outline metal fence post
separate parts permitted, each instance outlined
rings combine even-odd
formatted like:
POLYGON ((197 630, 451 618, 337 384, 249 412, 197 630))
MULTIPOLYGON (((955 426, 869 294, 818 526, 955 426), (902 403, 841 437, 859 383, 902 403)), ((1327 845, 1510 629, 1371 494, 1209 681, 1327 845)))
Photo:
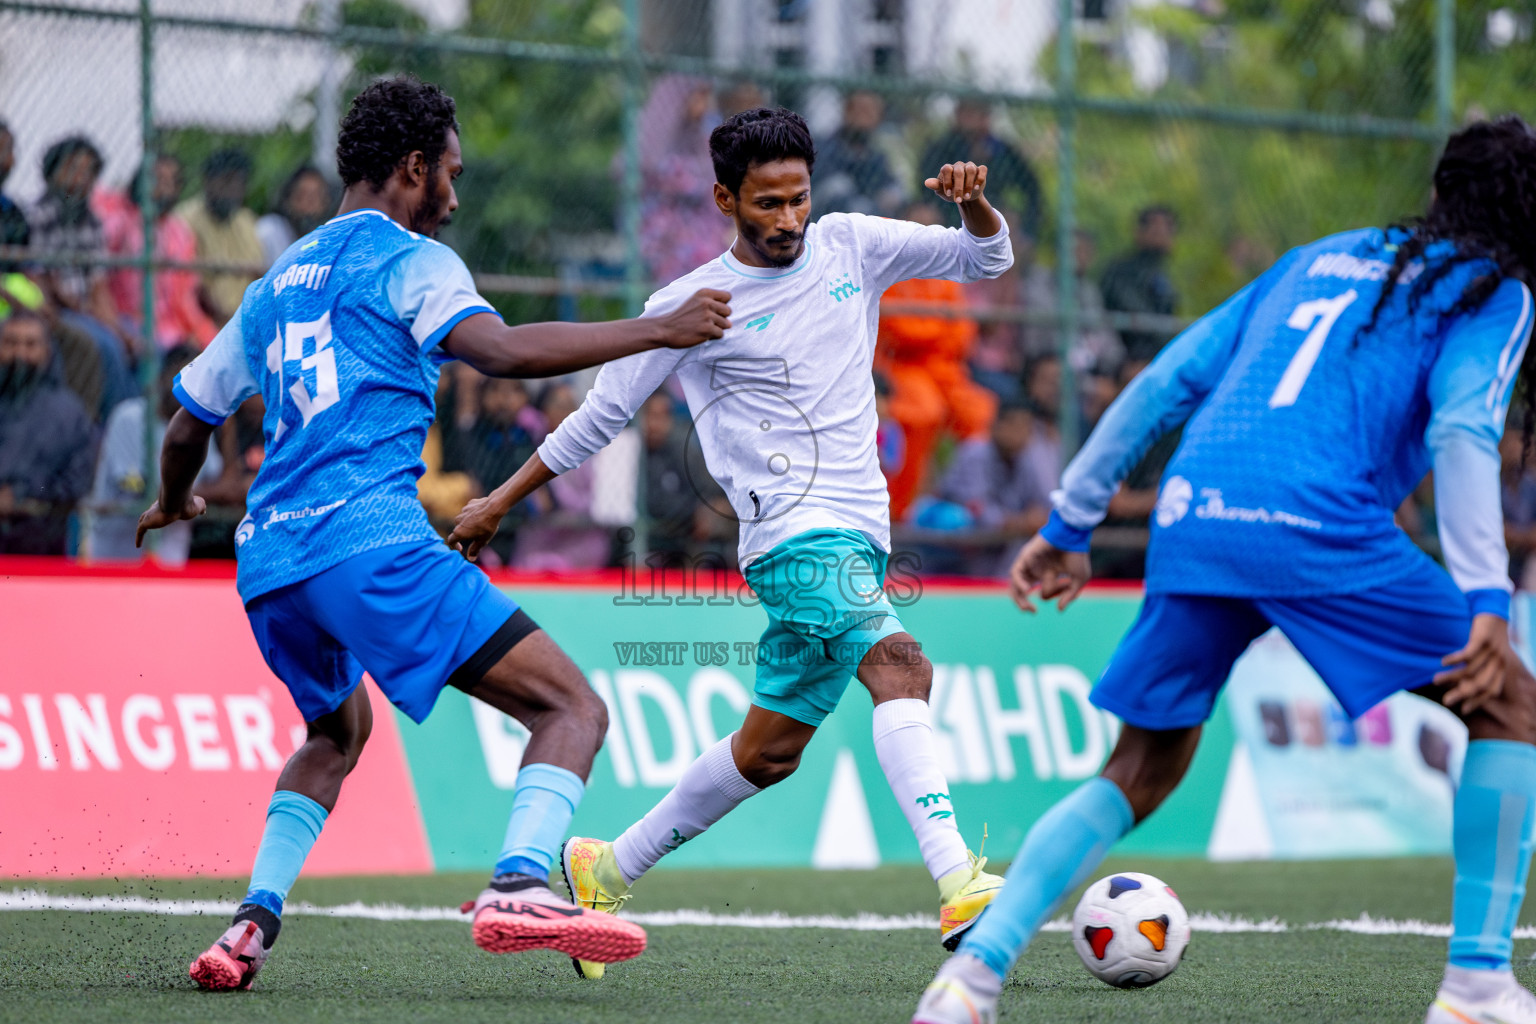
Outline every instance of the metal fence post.
MULTIPOLYGON (((640 0, 625 0, 623 119, 623 137, 624 157, 619 201, 621 229, 625 245, 625 316, 636 317, 642 312, 647 273, 641 250, 641 220, 640 113, 643 102, 644 68, 641 62, 640 25, 640 0)), ((635 535, 633 545, 636 556, 636 573, 649 550, 646 481, 646 455, 642 430, 637 462, 635 535)))
POLYGON ((158 491, 158 448, 155 428, 158 410, 155 391, 159 360, 155 318, 156 291, 153 263, 155 249, 156 213, 152 197, 154 181, 157 142, 155 132, 153 82, 153 33, 154 19, 150 0, 139 0, 142 161, 137 191, 143 237, 140 263, 142 282, 142 347, 138 362, 138 378, 145 405, 143 420, 143 474, 146 504, 156 498, 158 491))
POLYGON ((1449 134, 1452 123, 1454 96, 1455 54, 1455 0, 1437 0, 1436 13, 1436 98, 1435 125, 1442 134, 1449 134))
POLYGON ((1075 138, 1077 114, 1074 0, 1058 0, 1057 70, 1058 172, 1057 260, 1060 322, 1059 346, 1061 386, 1058 422, 1063 462, 1077 451, 1079 444, 1080 421, 1079 398, 1071 357, 1077 339, 1079 320, 1079 302, 1076 285, 1075 204, 1075 138))

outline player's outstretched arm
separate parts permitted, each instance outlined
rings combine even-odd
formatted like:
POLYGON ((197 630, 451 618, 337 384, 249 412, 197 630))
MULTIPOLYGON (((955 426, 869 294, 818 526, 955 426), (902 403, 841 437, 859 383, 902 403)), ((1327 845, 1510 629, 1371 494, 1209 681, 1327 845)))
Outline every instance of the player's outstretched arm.
POLYGON ((546 466, 536 452, 506 481, 485 497, 469 501, 455 519, 454 529, 447 538, 448 546, 463 553, 466 558, 473 560, 484 546, 495 536, 501 521, 510 510, 540 487, 554 479, 558 475, 546 466))
POLYGON ((970 234, 978 238, 990 238, 1003 229, 1002 219, 987 200, 984 194, 987 172, 987 166, 968 162, 942 165, 934 177, 925 180, 925 186, 943 199, 958 205, 962 221, 970 234))
POLYGON ((1038 588, 1043 599, 1057 599, 1058 610, 1064 610, 1075 598, 1092 575, 1087 551, 1068 551, 1057 547, 1037 533, 1020 551, 1010 571, 1010 592, 1017 605, 1025 612, 1034 613, 1035 607, 1030 595, 1038 588))
POLYGON ((161 455, 161 485, 158 498, 141 516, 138 522, 135 543, 140 547, 148 530, 158 529, 177 521, 194 519, 206 511, 206 501, 192 494, 192 486, 205 460, 209 441, 216 427, 190 414, 184 409, 178 409, 166 428, 161 455))
POLYGON ((472 315, 457 323, 442 344, 445 351, 485 374, 500 377, 544 377, 564 374, 656 348, 688 348, 722 336, 730 327, 730 293, 702 288, 668 315, 590 324, 549 322, 510 326, 489 312, 472 315))

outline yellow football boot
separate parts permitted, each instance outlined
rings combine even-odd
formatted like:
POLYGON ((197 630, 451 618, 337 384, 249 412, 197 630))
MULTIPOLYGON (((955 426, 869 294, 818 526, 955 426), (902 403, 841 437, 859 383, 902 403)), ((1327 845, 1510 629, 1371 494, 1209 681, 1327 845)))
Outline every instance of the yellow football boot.
MULTIPOLYGON (((958 946, 965 932, 970 928, 1000 890, 1004 883, 1004 878, 984 871, 988 858, 968 852, 969 866, 946 874, 938 882, 941 897, 940 922, 941 945, 952 953, 958 946)), ((985 828, 982 849, 985 844, 985 828)))
MULTIPOLYGON (((573 902, 578 906, 616 915, 622 905, 630 899, 630 885, 624 880, 613 855, 611 843, 589 838, 572 837, 562 846, 561 861, 563 875, 573 902)), ((573 958, 572 962, 580 978, 598 981, 604 977, 605 964, 573 958)))

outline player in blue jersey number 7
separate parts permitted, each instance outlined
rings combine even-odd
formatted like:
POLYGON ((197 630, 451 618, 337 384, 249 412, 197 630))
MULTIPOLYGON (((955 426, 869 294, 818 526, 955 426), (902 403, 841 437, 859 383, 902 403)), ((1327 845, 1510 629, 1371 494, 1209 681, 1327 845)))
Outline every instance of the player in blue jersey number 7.
POLYGON ((1065 607, 1089 578, 1088 543, 1118 484, 1157 437, 1187 419, 1183 440, 1164 475, 1148 557, 1144 606, 1092 693, 1094 703, 1124 719, 1124 730, 1102 773, 1049 810, 1032 827, 1000 893, 923 996, 913 1021, 934 1024, 992 1022, 1003 977, 1056 905, 1091 873, 1114 843, 1159 806, 1182 779, 1230 666, 1254 638, 1276 625, 1308 660, 1352 717, 1401 689, 1435 698, 1464 718, 1470 739, 1454 804, 1455 879, 1449 961, 1428 1024, 1536 1024, 1536 999, 1511 972, 1512 931, 1524 895, 1536 810, 1536 683, 1511 648, 1508 633, 1509 591, 1497 452, 1515 380, 1536 373, 1528 354, 1536 257, 1536 134, 1514 117, 1470 126, 1450 139, 1436 169, 1430 210, 1406 228, 1356 230, 1300 247, 1175 339, 1113 405, 1063 475, 1050 522, 1021 552, 1011 572, 1014 599, 1031 612, 1033 590, 1065 607), (1417 549, 1393 521, 1394 508, 1433 469, 1440 537, 1449 575, 1417 549))
POLYGON ((497 954, 545 947, 596 961, 627 959, 644 950, 645 933, 634 924, 573 906, 548 888, 548 873, 607 727, 606 709, 574 664, 529 616, 441 542, 415 494, 441 363, 458 357, 485 374, 511 377, 556 375, 658 347, 689 347, 721 336, 730 325, 727 292, 698 291, 668 317, 597 324, 506 324, 476 291, 463 261, 432 237, 458 205, 452 182, 463 169, 453 100, 434 86, 402 76, 374 83, 357 96, 340 127, 337 156, 345 191, 337 216, 291 246, 245 295, 239 310, 202 355, 179 374, 173 390, 182 405, 165 432, 160 497, 141 518, 138 535, 205 511, 190 490, 213 430, 249 396, 263 397, 266 454, 236 534, 239 590, 261 653, 289 689, 307 724, 307 738, 278 777, 247 893, 229 929, 190 966, 191 977, 209 989, 249 988, 278 934, 285 899, 368 738, 373 715, 360 676, 369 672, 389 700, 415 721, 422 722, 448 684, 520 720, 530 731, 504 847, 489 885, 471 904, 474 942, 497 954))

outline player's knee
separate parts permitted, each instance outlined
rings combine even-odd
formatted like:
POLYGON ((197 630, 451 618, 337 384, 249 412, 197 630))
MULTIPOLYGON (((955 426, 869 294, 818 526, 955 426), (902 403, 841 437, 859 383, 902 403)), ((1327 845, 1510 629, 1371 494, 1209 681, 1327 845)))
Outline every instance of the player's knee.
POLYGON ((745 752, 745 757, 738 751, 738 769, 746 781, 759 788, 766 788, 783 781, 795 772, 800 763, 803 747, 775 744, 745 752))
POLYGON ((914 640, 909 638, 901 641, 883 641, 871 650, 861 667, 861 677, 865 682, 875 704, 898 699, 918 699, 926 702, 930 697, 933 675, 933 665, 914 640))
POLYGON ((591 733, 595 749, 600 749, 606 737, 609 725, 609 713, 606 703, 589 686, 585 686, 581 695, 578 713, 591 733))

